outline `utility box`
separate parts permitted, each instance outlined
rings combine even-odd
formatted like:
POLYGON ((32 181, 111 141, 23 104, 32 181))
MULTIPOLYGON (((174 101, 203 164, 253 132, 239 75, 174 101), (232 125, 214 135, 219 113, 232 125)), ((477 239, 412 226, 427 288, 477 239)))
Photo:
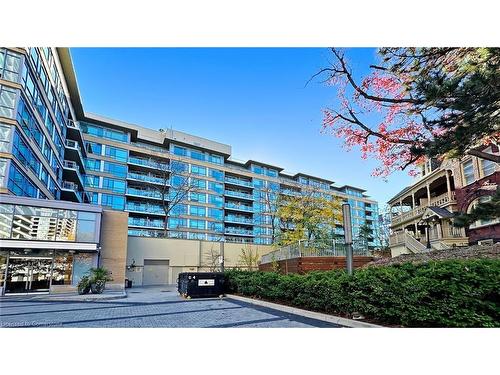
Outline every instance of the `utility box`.
POLYGON ((178 293, 185 298, 199 298, 220 297, 224 295, 225 278, 223 273, 210 272, 208 273, 190 272, 192 273, 180 273, 178 277, 178 293))

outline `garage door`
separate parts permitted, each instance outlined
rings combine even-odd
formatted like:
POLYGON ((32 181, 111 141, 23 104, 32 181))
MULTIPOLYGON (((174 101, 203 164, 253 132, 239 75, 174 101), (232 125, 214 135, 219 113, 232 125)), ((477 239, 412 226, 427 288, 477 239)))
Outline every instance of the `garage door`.
POLYGON ((169 260, 162 260, 144 259, 143 280, 143 285, 147 286, 150 285, 168 285, 169 260))

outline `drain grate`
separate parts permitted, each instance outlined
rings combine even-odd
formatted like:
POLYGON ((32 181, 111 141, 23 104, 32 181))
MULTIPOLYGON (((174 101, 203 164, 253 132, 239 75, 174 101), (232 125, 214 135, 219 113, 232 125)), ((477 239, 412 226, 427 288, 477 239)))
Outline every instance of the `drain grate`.
POLYGON ((161 291, 161 293, 170 293, 172 292, 168 290, 165 290, 161 291))

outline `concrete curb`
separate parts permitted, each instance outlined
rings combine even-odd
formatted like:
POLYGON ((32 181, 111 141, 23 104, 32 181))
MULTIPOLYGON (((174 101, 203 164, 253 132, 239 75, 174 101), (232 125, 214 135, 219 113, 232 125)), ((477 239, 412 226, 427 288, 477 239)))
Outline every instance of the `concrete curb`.
POLYGON ((123 299, 128 297, 125 291, 121 293, 114 293, 111 295, 85 295, 65 294, 46 295, 32 296, 24 296, 2 297, 0 300, 5 301, 13 300, 17 297, 27 297, 28 300, 44 301, 49 302, 53 301, 74 302, 95 302, 112 300, 123 299))
POLYGON ((244 302, 276 310, 309 318, 327 322, 350 328, 384 328, 383 326, 355 320, 340 317, 316 312, 306 310, 269 302, 231 294, 227 294, 226 298, 244 302))

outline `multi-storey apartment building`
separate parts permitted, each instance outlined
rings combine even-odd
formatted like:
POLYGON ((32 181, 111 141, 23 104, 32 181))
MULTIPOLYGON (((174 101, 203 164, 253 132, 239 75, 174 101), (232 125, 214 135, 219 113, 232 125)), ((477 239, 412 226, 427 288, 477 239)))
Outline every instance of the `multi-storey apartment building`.
MULTIPOLYGON (((128 212, 129 236, 162 236, 166 214, 162 206, 162 196, 155 187, 166 184, 173 190, 179 185, 175 177, 168 174, 173 168, 181 168, 189 174, 190 182, 197 188, 170 212, 168 222, 168 236, 178 238, 262 244, 271 244, 273 236, 271 218, 269 214, 269 194, 296 194, 311 188, 325 197, 338 196, 352 205, 354 234, 356 236, 361 226, 367 226, 373 231, 368 243, 371 248, 378 247, 378 204, 366 196, 364 190, 350 186, 335 187, 332 181, 300 173, 293 175, 285 173, 282 168, 258 161, 239 162, 231 158, 231 146, 174 130, 158 131, 88 113, 83 110, 69 50, 64 48, 3 48, 0 54, 0 192, 37 198, 89 202, 109 209, 128 212)), ((341 235, 343 229, 337 228, 337 233, 341 235)))
MULTIPOLYGON (((479 202, 490 199, 497 189, 500 178, 500 169, 499 165, 491 161, 470 156, 459 159, 451 159, 440 162, 434 159, 427 161, 422 167, 420 176, 414 184, 404 189, 388 202, 392 211, 390 244, 393 257, 403 253, 423 252, 426 248, 437 249, 442 249, 452 246, 459 246, 482 241, 500 241, 500 218, 475 223, 466 229, 453 226, 453 218, 457 213, 468 212, 479 202)), ((497 146, 491 145, 483 151, 499 155, 499 151, 497 146)))

